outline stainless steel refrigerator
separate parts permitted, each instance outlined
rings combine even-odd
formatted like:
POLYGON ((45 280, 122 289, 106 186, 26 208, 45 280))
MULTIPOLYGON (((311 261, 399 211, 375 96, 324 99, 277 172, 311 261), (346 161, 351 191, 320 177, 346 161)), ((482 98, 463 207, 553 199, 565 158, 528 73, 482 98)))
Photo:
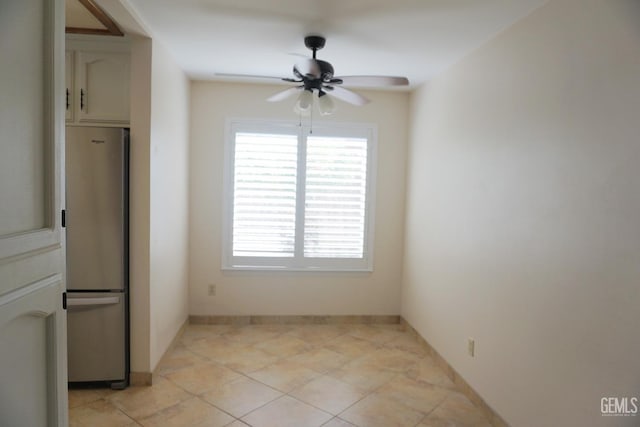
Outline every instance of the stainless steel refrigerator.
POLYGON ((128 327, 128 173, 129 134, 127 128, 67 127, 65 155, 66 203, 64 215, 64 224, 66 229, 67 291, 66 295, 68 354, 68 379, 70 383, 105 382, 113 388, 124 388, 128 384, 129 360, 128 327))

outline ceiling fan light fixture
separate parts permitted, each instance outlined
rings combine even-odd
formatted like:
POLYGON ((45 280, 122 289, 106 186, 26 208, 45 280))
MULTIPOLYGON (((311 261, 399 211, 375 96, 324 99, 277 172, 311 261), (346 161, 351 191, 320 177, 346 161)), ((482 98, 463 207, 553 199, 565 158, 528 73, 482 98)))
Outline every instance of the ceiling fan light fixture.
POLYGON ((313 92, 310 90, 303 90, 298 99, 298 102, 300 109, 305 110, 310 109, 313 103, 313 92))
POLYGON ((324 116, 331 115, 335 110, 335 105, 333 101, 330 96, 329 96, 324 92, 319 92, 318 106, 320 113, 324 116))
POLYGON ((313 103, 313 92, 305 89, 300 94, 294 106, 294 113, 304 116, 308 116, 310 115, 313 103))
POLYGON ((303 114, 304 115, 310 113, 313 103, 313 92, 305 89, 298 97, 294 107, 294 111, 299 114, 303 114))
POLYGON ((300 108, 298 103, 296 103, 293 108, 294 113, 302 117, 309 117, 311 114, 311 108, 304 110, 303 110, 300 108))

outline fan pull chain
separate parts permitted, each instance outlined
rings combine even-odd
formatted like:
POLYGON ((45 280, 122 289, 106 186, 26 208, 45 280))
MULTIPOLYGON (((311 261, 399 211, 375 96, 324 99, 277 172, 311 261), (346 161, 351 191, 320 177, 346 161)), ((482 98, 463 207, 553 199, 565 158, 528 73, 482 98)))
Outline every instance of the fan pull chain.
MULTIPOLYGON (((313 109, 311 109, 309 120, 309 134, 313 134, 313 109)), ((299 113, 299 122, 298 126, 302 133, 303 127, 303 114, 301 113, 299 113)))

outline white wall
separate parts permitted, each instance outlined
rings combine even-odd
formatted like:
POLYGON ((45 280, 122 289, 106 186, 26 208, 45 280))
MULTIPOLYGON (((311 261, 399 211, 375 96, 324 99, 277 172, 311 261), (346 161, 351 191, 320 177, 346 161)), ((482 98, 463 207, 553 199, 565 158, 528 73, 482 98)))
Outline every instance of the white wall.
POLYGON ((284 120, 298 120, 291 108, 296 98, 280 103, 269 103, 264 100, 272 94, 287 87, 244 84, 193 82, 191 86, 191 123, 190 180, 191 196, 190 225, 190 314, 199 315, 305 315, 400 314, 400 287, 403 240, 405 164, 408 121, 408 93, 374 92, 366 93, 374 102, 362 108, 352 107, 341 102, 331 120, 374 123, 378 125, 378 166, 374 272, 366 274, 221 272, 224 136, 225 118, 268 118, 284 120), (216 296, 207 296, 207 284, 217 284, 216 296))
POLYGON ((150 213, 149 197, 150 179, 150 160, 151 78, 151 64, 152 42, 149 38, 134 37, 131 46, 131 73, 130 92, 131 96, 130 139, 130 344, 131 372, 150 372, 150 317, 149 295, 150 263, 149 253, 150 213))
POLYGON ((633 0, 553 0, 451 68, 412 97, 402 314, 512 426, 558 426, 637 425, 640 417, 601 417, 600 397, 640 397, 640 226, 640 119, 640 3, 633 0), (476 338, 476 358, 466 356, 467 336, 476 338))
POLYGON ((150 241, 149 245, 150 259, 150 368, 154 368, 188 317, 188 210, 189 190, 188 186, 189 136, 189 80, 162 45, 154 39, 152 49, 151 92, 150 194, 150 241))
POLYGON ((133 37, 131 51, 131 116, 130 251, 131 368, 132 372, 151 373, 188 316, 188 211, 189 81, 160 43, 149 38, 133 37))

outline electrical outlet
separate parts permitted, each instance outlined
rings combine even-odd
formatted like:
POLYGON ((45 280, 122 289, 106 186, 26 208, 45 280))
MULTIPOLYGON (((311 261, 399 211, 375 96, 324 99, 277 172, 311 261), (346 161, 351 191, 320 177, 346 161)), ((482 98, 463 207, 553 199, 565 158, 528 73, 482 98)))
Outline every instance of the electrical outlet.
POLYGON ((475 355, 475 340, 472 338, 468 338, 468 354, 472 357, 476 356, 475 355))
POLYGON ((215 296, 216 294, 216 285, 214 284, 209 284, 208 289, 208 295, 211 296, 215 296))

